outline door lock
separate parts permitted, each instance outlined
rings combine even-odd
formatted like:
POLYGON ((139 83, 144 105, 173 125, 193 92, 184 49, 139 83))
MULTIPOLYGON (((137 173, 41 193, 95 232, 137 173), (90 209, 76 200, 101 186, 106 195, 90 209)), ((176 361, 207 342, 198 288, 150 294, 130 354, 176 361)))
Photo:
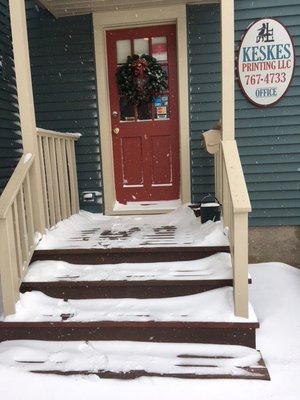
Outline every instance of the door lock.
POLYGON ((113 133, 117 135, 118 134, 119 134, 120 129, 117 127, 116 126, 113 130, 113 133))

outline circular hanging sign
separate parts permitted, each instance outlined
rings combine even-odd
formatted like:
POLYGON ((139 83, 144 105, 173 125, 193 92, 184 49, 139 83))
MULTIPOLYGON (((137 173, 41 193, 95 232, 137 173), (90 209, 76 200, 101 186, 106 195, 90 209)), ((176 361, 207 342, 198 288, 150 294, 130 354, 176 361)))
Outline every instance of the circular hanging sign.
POLYGON ((279 101, 288 89, 293 76, 295 60, 295 53, 293 43, 289 33, 285 27, 278 21, 272 18, 264 18, 256 21, 250 25, 243 37, 238 52, 238 75, 241 88, 247 99, 257 106, 264 107, 270 106, 279 101))

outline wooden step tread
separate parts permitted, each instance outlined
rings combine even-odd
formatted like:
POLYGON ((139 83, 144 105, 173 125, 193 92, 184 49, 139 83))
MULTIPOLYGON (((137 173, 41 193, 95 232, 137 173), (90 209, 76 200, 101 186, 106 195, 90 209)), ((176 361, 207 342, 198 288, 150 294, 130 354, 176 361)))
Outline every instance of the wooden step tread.
POLYGON ((72 282, 68 281, 52 282, 24 282, 21 284, 20 291, 22 293, 33 291, 39 291, 49 296, 57 298, 61 298, 66 300, 71 299, 86 299, 109 298, 163 298, 189 295, 208 291, 228 286, 233 286, 233 279, 218 280, 170 281, 147 281, 143 282, 137 281, 106 281, 96 282, 88 281, 72 282))
POLYGON ((22 294, 20 300, 17 304, 16 313, 6 318, 7 322, 19 322, 42 321, 57 322, 68 319, 68 321, 73 322, 106 321, 139 321, 143 322, 148 321, 167 322, 171 321, 182 322, 257 322, 256 314, 249 303, 249 320, 234 315, 233 298, 233 289, 230 287, 224 287, 207 292, 186 296, 166 298, 156 298, 144 299, 128 298, 114 299, 110 298, 106 299, 85 299, 64 301, 60 299, 50 297, 40 292, 29 292, 22 294), (69 316, 68 318, 62 318, 62 315, 69 316))
POLYGON ((64 281, 76 282, 77 281, 150 281, 169 281, 226 279, 232 279, 232 270, 231 257, 229 253, 218 253, 208 257, 194 260, 150 263, 125 263, 115 264, 85 265, 74 264, 56 260, 38 261, 31 263, 24 279, 25 282, 35 282, 64 281))
POLYGON ((270 378, 260 353, 256 350, 241 346, 176 343, 154 343, 118 341, 51 342, 43 341, 23 340, 0 343, 0 364, 6 366, 20 369, 26 371, 40 373, 53 373, 63 375, 93 374, 103 378, 131 379, 143 376, 171 377, 193 379, 225 378, 232 379, 252 379, 269 380, 270 378))
POLYGON ((132 340, 173 342, 180 341, 231 344, 239 344, 255 348, 255 329, 259 326, 254 311, 249 304, 250 319, 239 318, 235 316, 233 311, 232 288, 226 287, 203 293, 192 295, 172 298, 146 299, 102 299, 72 300, 64 301, 60 299, 51 298, 39 292, 30 292, 22 294, 17 306, 16 314, 6 317, 5 322, 0 322, 0 341, 25 338, 53 340, 132 340))
POLYGON ((127 340, 157 342, 163 342, 214 343, 239 345, 256 348, 256 341, 255 330, 259 328, 259 324, 254 322, 250 323, 198 322, 157 322, 153 321, 141 322, 124 321, 120 322, 112 321, 72 322, 65 321, 63 322, 0 322, 0 342, 11 340, 27 339, 61 341, 84 340, 127 340))
POLYGON ((31 264, 20 289, 22 293, 35 290, 41 291, 49 296, 67 299, 100 298, 117 298, 128 297, 141 298, 181 296, 203 292, 221 287, 233 285, 232 274, 231 257, 229 253, 218 253, 202 259, 182 261, 147 263, 132 263, 87 265, 73 264, 62 261, 52 260, 36 261, 31 264))
POLYGON ((193 260, 204 258, 217 253, 230 253, 230 246, 210 246, 206 247, 192 246, 183 247, 179 246, 173 247, 165 246, 153 247, 147 248, 143 247, 121 248, 110 248, 106 249, 100 248, 69 248, 46 250, 36 250, 33 255, 32 262, 40 260, 60 260, 75 264, 105 264, 128 263, 139 263, 162 262, 193 260))

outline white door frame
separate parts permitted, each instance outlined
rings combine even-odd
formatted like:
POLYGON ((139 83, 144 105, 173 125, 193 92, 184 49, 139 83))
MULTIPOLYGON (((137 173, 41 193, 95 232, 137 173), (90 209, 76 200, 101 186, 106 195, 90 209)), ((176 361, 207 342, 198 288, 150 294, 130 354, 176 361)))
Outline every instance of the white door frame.
MULTIPOLYGON (((128 11, 98 12, 93 14, 93 19, 95 50, 97 81, 97 87, 99 111, 103 189, 103 196, 104 200, 105 214, 111 215, 124 213, 135 214, 141 213, 141 209, 119 210, 114 209, 116 201, 114 175, 112 142, 111 123, 111 114, 109 96, 107 67, 106 34, 107 30, 137 26, 142 26, 175 23, 177 28, 177 49, 178 83, 179 123, 180 165, 180 194, 182 203, 190 202, 191 196, 190 169, 189 124, 188 68, 187 49, 186 14, 186 5, 177 5, 170 7, 160 7, 148 9, 132 9, 128 11)), ((147 207, 148 212, 156 212, 152 210, 147 207)))

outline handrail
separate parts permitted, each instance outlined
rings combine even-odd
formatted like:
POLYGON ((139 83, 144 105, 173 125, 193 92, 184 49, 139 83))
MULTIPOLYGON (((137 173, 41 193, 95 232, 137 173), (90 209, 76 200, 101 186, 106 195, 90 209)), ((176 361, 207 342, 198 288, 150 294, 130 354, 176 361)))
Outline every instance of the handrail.
POLYGON ((251 212, 251 205, 246 184, 239 155, 238 149, 237 145, 236 140, 229 140, 225 141, 222 141, 221 144, 224 161, 225 170, 228 177, 228 182, 230 190, 232 203, 233 207, 236 212, 251 212))
POLYGON ((33 168, 35 155, 27 154, 22 156, 11 178, 5 188, 0 198, 0 255, 1 253, 0 262, 1 286, 3 298, 3 304, 5 315, 14 312, 15 304, 19 296, 19 287, 36 245, 36 228, 33 215, 34 199, 32 188, 33 168))
POLYGON ((16 303, 19 297, 19 288, 35 249, 39 233, 39 226, 34 217, 34 208, 43 207, 47 229, 66 218, 79 211, 79 202, 75 154, 75 142, 82 135, 64 133, 40 129, 37 130, 38 157, 29 153, 22 156, 0 198, 0 277, 3 301, 4 315, 14 313, 16 303), (36 189, 35 174, 37 161, 42 179, 42 194, 43 204, 38 204, 34 194, 36 189))
POLYGON ((45 129, 41 128, 37 128, 37 134, 38 136, 49 137, 58 138, 69 139, 78 140, 82 135, 81 133, 77 133, 61 132, 45 129))
POLYGON ((0 219, 5 218, 7 214, 19 191, 20 187, 24 181, 29 170, 34 160, 34 155, 29 153, 22 156, 17 165, 14 171, 13 175, 7 184, 0 198, 0 219))
POLYGON ((235 140, 220 141, 219 150, 215 155, 215 175, 216 195, 222 204, 223 208, 223 218, 224 224, 228 229, 228 234, 232 259, 234 288, 234 295, 235 315, 248 318, 248 215, 251 210, 251 206, 236 142, 235 140))
POLYGON ((224 225, 228 231, 228 235, 232 260, 234 288, 234 295, 235 315, 248 318, 248 215, 251 210, 251 205, 239 155, 237 144, 235 140, 222 140, 222 134, 220 130, 210 130, 203 133, 203 137, 206 150, 211 154, 214 154, 215 162, 215 192, 216 196, 222 204, 224 225))

